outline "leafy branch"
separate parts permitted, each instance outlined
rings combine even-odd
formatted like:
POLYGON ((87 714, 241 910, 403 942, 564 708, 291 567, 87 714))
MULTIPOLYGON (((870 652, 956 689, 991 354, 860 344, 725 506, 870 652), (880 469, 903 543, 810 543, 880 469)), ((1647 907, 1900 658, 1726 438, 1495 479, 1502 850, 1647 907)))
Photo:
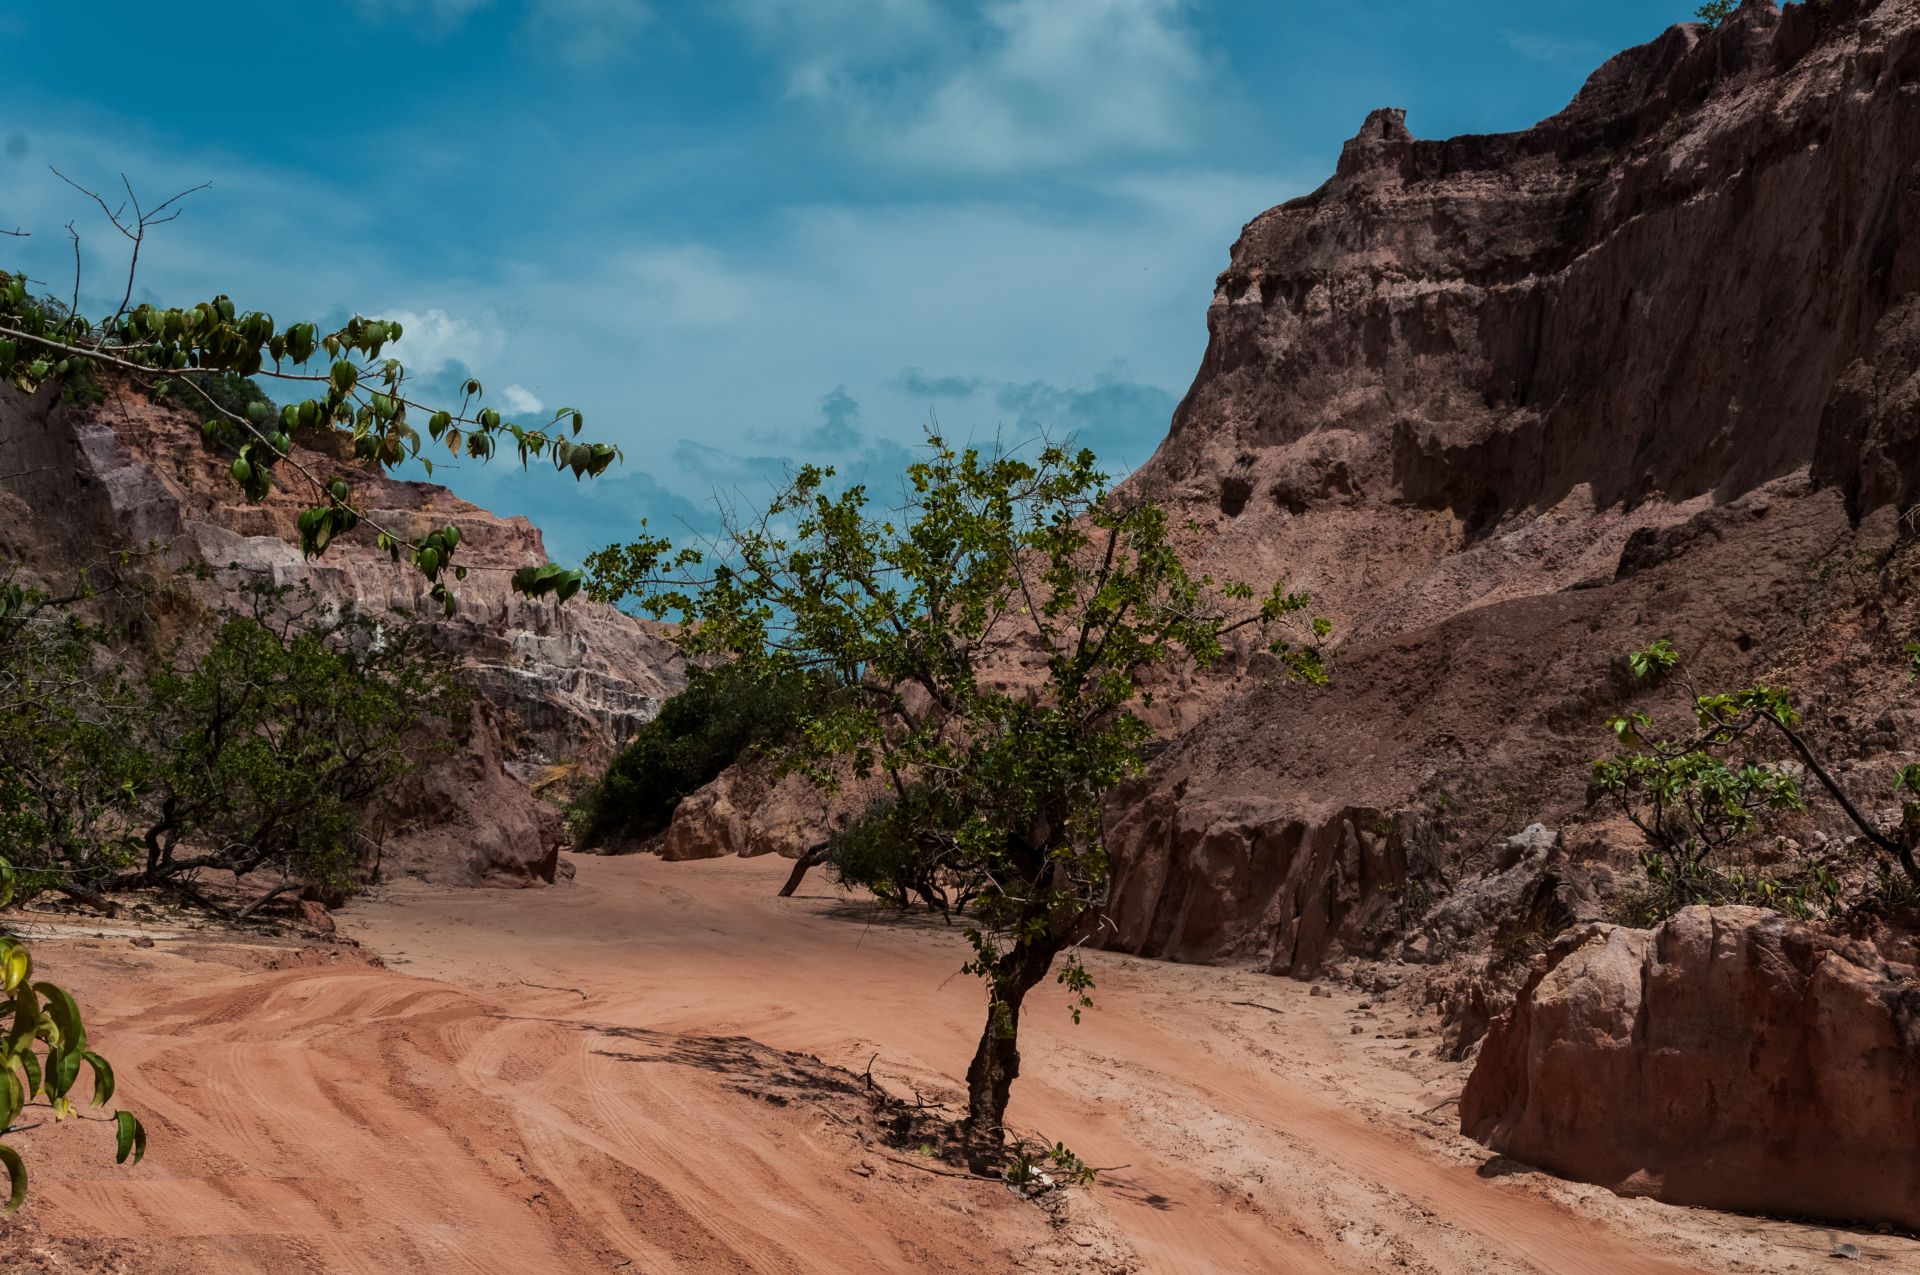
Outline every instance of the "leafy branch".
POLYGON ((1619 754, 1593 762, 1595 785, 1614 801, 1651 844, 1648 873, 1674 890, 1681 903, 1700 901, 1712 893, 1714 860, 1767 816, 1806 808, 1799 780, 1783 765, 1751 761, 1756 736, 1779 738, 1876 852, 1920 886, 1913 845, 1920 832, 1920 764, 1902 768, 1893 790, 1902 803, 1902 824, 1897 832, 1884 831, 1866 816, 1808 741, 1789 693, 1761 683, 1732 692, 1703 693, 1689 680, 1671 643, 1662 638, 1627 656, 1633 678, 1652 687, 1671 680, 1682 687, 1691 708, 1691 727, 1684 735, 1652 735, 1653 717, 1639 709, 1610 718, 1606 724, 1621 746, 1619 754))
MULTIPOLYGON (((121 301, 112 314, 95 322, 78 314, 80 237, 75 231, 76 282, 71 306, 31 296, 24 276, 0 271, 0 378, 30 393, 50 381, 108 368, 151 392, 167 386, 176 399, 191 397, 205 407, 204 439, 233 450, 232 479, 251 500, 262 500, 283 470, 296 475, 314 500, 299 520, 302 549, 311 557, 363 522, 378 533, 380 547, 397 561, 403 556, 433 584, 433 597, 451 611, 455 602, 442 577, 465 575, 451 561, 459 535, 451 526, 420 536, 402 535, 372 518, 345 476, 324 477, 294 451, 294 439, 303 431, 332 431, 349 438, 354 456, 386 472, 413 458, 431 474, 430 444, 484 463, 510 443, 523 467, 540 457, 577 479, 598 476, 622 456, 614 445, 580 441, 585 416, 562 407, 541 427, 526 427, 484 404, 484 388, 476 378, 465 380, 458 405, 433 405, 414 395, 406 366, 382 352, 404 335, 401 323, 358 316, 330 331, 310 322, 282 323, 263 311, 242 311, 224 294, 186 308, 132 305, 135 277, 149 230, 179 217, 183 199, 207 187, 194 187, 146 209, 123 177, 128 200, 117 206, 55 170, 57 176, 93 201, 133 248, 121 301), (292 387, 301 397, 276 411, 263 400, 239 408, 219 401, 202 383, 208 375, 253 378, 292 387)), ((514 573, 513 588, 531 596, 569 597, 582 586, 579 573, 541 567, 514 573)))
MULTIPOLYGON (((114 1096, 114 1072, 104 1057, 89 1048, 84 1022, 73 996, 55 983, 33 980, 33 958, 24 941, 0 931, 0 1008, 12 1009, 11 1025, 0 1039, 0 1165, 4 1165, 11 1188, 2 1211, 10 1213, 21 1207, 29 1185, 25 1163, 18 1151, 4 1140, 8 1134, 20 1131, 14 1124, 32 1099, 43 1096, 56 1121, 76 1116, 71 1095, 84 1065, 93 1076, 89 1107, 103 1107, 114 1096)), ((117 1110, 112 1117, 116 1130, 116 1162, 138 1162, 144 1155, 147 1135, 137 1116, 117 1110)), ((12 864, 0 858, 0 908, 11 902, 15 885, 12 864)))

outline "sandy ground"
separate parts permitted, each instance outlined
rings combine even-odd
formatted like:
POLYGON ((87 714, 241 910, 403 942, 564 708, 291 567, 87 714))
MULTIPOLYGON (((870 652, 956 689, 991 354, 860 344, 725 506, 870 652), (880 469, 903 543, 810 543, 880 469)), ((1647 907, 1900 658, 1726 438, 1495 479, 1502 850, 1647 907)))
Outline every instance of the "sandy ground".
MULTIPOLYGON (((115 1169, 109 1128, 71 1123, 18 1136, 36 1176, 30 1205, 0 1229, 0 1270, 149 1272, 1032 1271, 1790 1272, 1834 1269, 1827 1230, 1625 1200, 1499 1162, 1452 1132, 1450 1100, 1462 1077, 1403 1011, 1250 973, 1093 955, 1099 1006, 1074 1027, 1061 993, 1031 1002, 1012 1121, 1109 1168, 1094 1188, 1063 1191, 1044 1209, 881 1137, 860 1075, 866 1068, 896 1094, 952 1101, 981 1018, 978 986, 956 975, 963 943, 936 921, 893 922, 813 879, 795 900, 775 899, 784 861, 582 859, 576 884, 541 891, 400 891, 357 903, 339 918, 387 968, 324 949, 114 930, 37 940, 42 971, 73 986, 154 1140, 145 1164, 115 1169)), ((1920 1242, 1849 1232, 1867 1267, 1920 1271, 1920 1242)))

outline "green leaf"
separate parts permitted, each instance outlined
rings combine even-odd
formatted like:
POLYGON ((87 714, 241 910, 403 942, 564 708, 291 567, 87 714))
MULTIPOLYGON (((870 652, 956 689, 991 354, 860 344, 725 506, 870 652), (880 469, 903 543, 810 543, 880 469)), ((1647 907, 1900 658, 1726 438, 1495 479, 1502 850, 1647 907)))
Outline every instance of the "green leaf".
POLYGON ((64 1046, 49 1053, 47 1070, 43 1078, 46 1092, 58 1104, 66 1099, 78 1077, 82 1051, 68 1048, 64 1046))
POLYGON ((9 1127, 22 1111, 27 1095, 20 1076, 10 1066, 0 1070, 0 1134, 9 1127))
POLYGON ((108 1062, 99 1054, 90 1050, 83 1050, 79 1056, 92 1068, 94 1075, 93 1095, 88 1105, 99 1108, 111 1099, 115 1086, 114 1074, 108 1062))
POLYGON ((24 944, 10 938, 0 937, 0 986, 10 993, 30 978, 32 965, 30 953, 24 944))
POLYGON ((33 984, 33 989, 44 1000, 47 1014, 60 1033, 60 1042, 62 1050, 79 1051, 86 1047, 86 1034, 80 1011, 73 997, 64 989, 53 983, 44 981, 33 984))
POLYGON ((0 1141, 0 1163, 5 1165, 10 1183, 10 1190, 7 1202, 0 1213, 10 1214, 18 1210, 25 1199, 27 1190, 27 1175, 24 1162, 17 1151, 0 1141))
POLYGON ((114 1117, 116 1124, 116 1163, 127 1163, 131 1153, 131 1163, 136 1164, 143 1158, 146 1147, 146 1133, 140 1121, 130 1113, 116 1110, 114 1117))

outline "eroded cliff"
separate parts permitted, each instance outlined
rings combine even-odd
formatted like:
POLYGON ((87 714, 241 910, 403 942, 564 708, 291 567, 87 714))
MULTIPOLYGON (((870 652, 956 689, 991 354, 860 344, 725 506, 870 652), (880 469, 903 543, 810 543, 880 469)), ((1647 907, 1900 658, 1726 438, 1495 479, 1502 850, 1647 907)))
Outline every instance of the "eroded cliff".
POLYGON ((1207 355, 1160 451, 1128 484, 1199 524, 1187 548, 1216 573, 1301 585, 1337 623, 1342 647, 1331 686, 1307 693, 1249 669, 1114 807, 1116 944, 1148 955, 1251 960, 1273 971, 1309 974, 1340 953, 1380 950, 1425 897, 1467 875, 1492 836, 1584 806, 1584 760, 1605 749, 1598 722, 1629 690, 1618 656, 1655 635, 1673 638, 1708 680, 1898 648, 1905 625, 1882 578, 1897 542, 1896 517, 1920 492, 1920 5, 1910 0, 1836 0, 1828 6, 1747 3, 1717 30, 1685 24, 1606 63, 1563 112, 1522 133, 1420 141, 1397 110, 1371 114, 1324 186, 1249 223, 1217 285, 1207 355))
MULTIPOLYGON (((579 597, 564 605, 526 599, 508 587, 514 568, 547 561, 541 534, 524 517, 500 518, 433 484, 393 480, 296 440, 296 460, 323 478, 349 471, 373 519, 407 536, 449 524, 460 528, 468 578, 457 586, 457 611, 444 619, 419 573, 380 554, 369 535, 348 537, 310 561, 300 553, 295 522, 305 504, 299 492, 279 486, 259 504, 247 502, 226 473, 229 458, 201 445, 195 417, 154 403, 138 390, 113 386, 99 407, 63 407, 49 390, 32 399, 0 386, 0 558, 23 562, 47 582, 65 587, 84 568, 98 581, 120 552, 136 555, 117 569, 186 593, 204 608, 229 603, 243 584, 309 585, 321 602, 351 603, 369 614, 413 613, 430 619, 432 635, 479 693, 460 749, 412 778, 386 821, 385 871, 414 871, 447 880, 472 880, 494 873, 552 880, 562 830, 556 810, 530 793, 529 784, 546 765, 601 762, 684 683, 681 656, 659 628, 579 597)), ((156 631, 177 623, 177 607, 110 596, 100 599, 124 624, 156 631)), ((143 636, 164 644, 173 634, 150 630, 143 636)))

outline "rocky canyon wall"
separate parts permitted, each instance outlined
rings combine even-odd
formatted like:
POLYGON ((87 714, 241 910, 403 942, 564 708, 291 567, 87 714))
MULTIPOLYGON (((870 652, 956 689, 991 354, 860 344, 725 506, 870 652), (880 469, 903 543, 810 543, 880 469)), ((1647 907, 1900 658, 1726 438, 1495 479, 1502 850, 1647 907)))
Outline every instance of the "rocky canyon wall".
POLYGON ((1375 949, 1410 891, 1445 890, 1493 836, 1584 805, 1585 760, 1606 749, 1599 720, 1631 691, 1619 656, 1654 636, 1672 637, 1710 681, 1811 660, 1842 619, 1856 648, 1898 648, 1887 607, 1847 589, 1848 574, 1883 566, 1896 543, 1896 514, 1920 497, 1920 11, 1917 0, 1836 0, 1829 7, 1749 2, 1716 30, 1685 24, 1606 63, 1562 113, 1520 133, 1421 141, 1395 109, 1369 115, 1323 188, 1259 216, 1243 230, 1210 308, 1208 353, 1162 448, 1127 485, 1199 525, 1185 547, 1215 574, 1304 586, 1337 625, 1340 648, 1329 687, 1309 692, 1264 678, 1257 658, 1114 808, 1116 946, 1150 955, 1234 959, 1305 976, 1341 954, 1375 949))
MULTIPOLYGON (((305 505, 300 493, 278 486, 262 503, 247 503, 226 472, 229 459, 199 442, 198 419, 117 387, 99 407, 65 407, 49 391, 33 398, 0 386, 0 558, 24 563, 47 583, 64 587, 84 568, 96 575, 124 550, 137 554, 125 570, 181 590, 203 608, 217 607, 245 584, 309 585, 323 603, 350 603, 369 614, 417 613, 478 695, 461 748, 410 780, 405 798, 389 815, 385 867, 452 880, 474 880, 493 873, 551 879, 561 831, 556 811, 531 793, 527 782, 552 763, 601 763, 685 681, 681 656, 659 628, 579 597, 562 606, 517 595, 508 586, 514 568, 547 560, 540 532, 523 517, 500 518, 433 484, 392 480, 346 458, 295 444, 299 461, 323 477, 348 473, 374 519, 407 536, 451 523, 462 531, 460 559, 469 567, 454 615, 443 618, 420 574, 378 552, 370 534, 347 537, 310 561, 299 550, 295 521, 305 505)), ((108 598, 116 619, 164 647, 179 608, 164 601, 108 598)))

